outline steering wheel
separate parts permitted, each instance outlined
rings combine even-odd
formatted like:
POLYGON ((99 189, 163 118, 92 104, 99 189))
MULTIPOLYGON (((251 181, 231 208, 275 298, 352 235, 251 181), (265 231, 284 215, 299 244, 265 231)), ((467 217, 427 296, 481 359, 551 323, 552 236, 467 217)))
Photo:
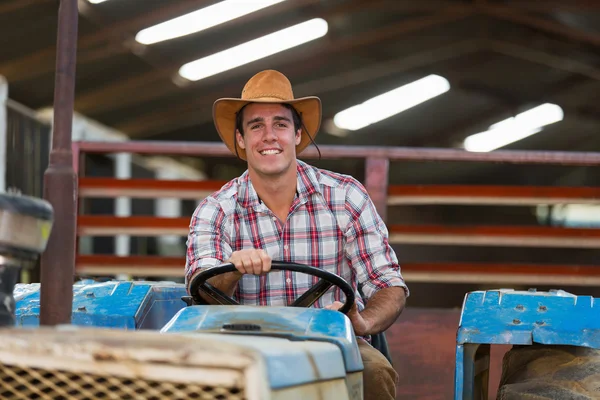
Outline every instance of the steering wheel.
MULTIPOLYGON (((338 311, 347 314, 355 302, 355 295, 353 289, 344 279, 337 275, 327 271, 306 265, 289 262, 277 261, 272 261, 271 266, 271 270, 299 272, 319 277, 322 279, 294 301, 291 305, 293 307, 310 307, 328 291, 332 286, 336 286, 343 291, 346 296, 346 300, 344 304, 338 311)), ((201 291, 215 301, 218 305, 240 305, 238 302, 206 281, 210 278, 230 272, 237 271, 233 263, 227 263, 214 267, 208 268, 196 275, 190 283, 190 290, 191 296, 195 304, 201 304, 203 300, 199 293, 201 291)))

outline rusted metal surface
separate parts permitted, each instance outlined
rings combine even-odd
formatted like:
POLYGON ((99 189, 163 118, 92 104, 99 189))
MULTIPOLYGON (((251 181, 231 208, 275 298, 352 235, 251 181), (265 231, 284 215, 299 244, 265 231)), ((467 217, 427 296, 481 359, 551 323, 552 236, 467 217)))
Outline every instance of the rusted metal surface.
POLYGON ((74 99, 78 21, 78 0, 61 0, 58 15, 58 25, 56 71, 54 102, 54 118, 52 147, 49 165, 44 177, 44 197, 53 206, 55 215, 55 226, 50 236, 47 249, 41 259, 41 267, 40 320, 42 325, 56 325, 70 322, 72 305, 72 288, 74 272, 76 232, 76 177, 72 164, 71 135, 74 99))
POLYGON ((389 179, 388 175, 389 167, 389 160, 384 158, 367 158, 365 165, 365 186, 377 210, 383 221, 387 221, 387 201, 388 183, 389 179))
MULTIPOLYGON (((454 149, 432 148, 390 147, 374 146, 346 146, 324 145, 320 146, 322 158, 326 159, 349 158, 355 158, 362 159, 370 157, 377 158, 387 158, 391 161, 402 161, 441 162, 448 161, 493 163, 559 165, 582 166, 600 166, 600 153, 596 152, 525 151, 513 150, 502 150, 486 153, 477 153, 454 149)), ((112 153, 125 152, 147 154, 211 156, 218 157, 234 157, 231 153, 223 144, 215 142, 180 142, 158 141, 130 141, 128 142, 79 142, 79 149, 85 153, 112 153)), ((300 158, 316 159, 319 155, 315 148, 309 147, 301 154, 300 158)))

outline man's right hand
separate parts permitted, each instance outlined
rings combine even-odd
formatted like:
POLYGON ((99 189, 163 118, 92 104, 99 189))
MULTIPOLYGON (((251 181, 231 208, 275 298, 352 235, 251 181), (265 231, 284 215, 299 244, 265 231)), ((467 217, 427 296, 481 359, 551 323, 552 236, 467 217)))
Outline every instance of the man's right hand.
POLYGON ((271 258, 266 251, 259 249, 243 249, 245 250, 234 251, 231 255, 227 262, 233 263, 239 273, 242 274, 265 275, 271 270, 271 258))

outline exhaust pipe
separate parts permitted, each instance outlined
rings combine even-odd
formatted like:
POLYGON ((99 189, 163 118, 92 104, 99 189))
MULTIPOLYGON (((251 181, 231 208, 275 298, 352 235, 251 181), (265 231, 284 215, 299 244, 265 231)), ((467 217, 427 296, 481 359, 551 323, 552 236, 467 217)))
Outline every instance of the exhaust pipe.
POLYGON ((44 251, 52 228, 53 220, 53 209, 49 202, 41 199, 23 195, 0 193, 0 327, 15 325, 15 302, 13 294, 14 288, 20 276, 22 269, 31 269, 39 257, 44 251))

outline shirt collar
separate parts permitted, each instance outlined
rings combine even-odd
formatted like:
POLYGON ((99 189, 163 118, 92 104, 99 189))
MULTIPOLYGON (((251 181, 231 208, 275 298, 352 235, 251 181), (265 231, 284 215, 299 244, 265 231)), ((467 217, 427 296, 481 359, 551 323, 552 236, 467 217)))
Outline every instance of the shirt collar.
MULTIPOLYGON (((297 194, 300 199, 304 201, 310 197, 313 193, 321 193, 317 170, 303 161, 297 160, 297 194)), ((243 208, 258 208, 261 204, 261 202, 256 191, 253 186, 247 170, 238 179, 238 201, 243 208)))

